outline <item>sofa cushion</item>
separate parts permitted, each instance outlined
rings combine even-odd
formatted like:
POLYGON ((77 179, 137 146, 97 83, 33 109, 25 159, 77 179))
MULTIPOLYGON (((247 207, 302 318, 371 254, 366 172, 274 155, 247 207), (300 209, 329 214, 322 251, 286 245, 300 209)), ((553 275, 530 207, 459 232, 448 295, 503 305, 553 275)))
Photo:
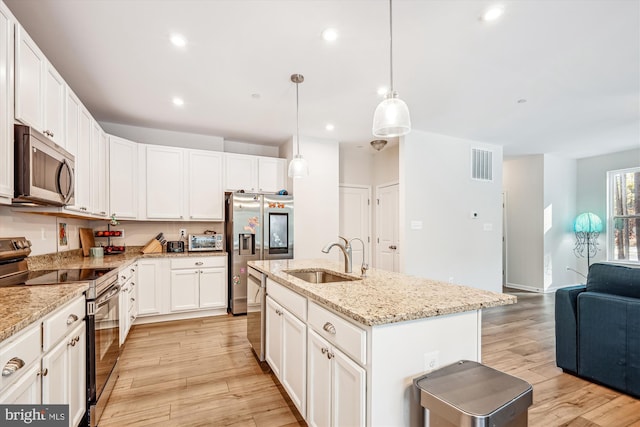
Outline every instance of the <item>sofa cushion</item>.
POLYGON ((613 264, 596 263, 591 265, 588 274, 586 289, 589 292, 598 292, 628 297, 640 298, 640 268, 613 264))
POLYGON ((628 318, 627 305, 630 300, 637 304, 638 302, 628 298, 593 292, 583 292, 578 297, 578 347, 578 375, 620 390, 626 390, 627 352, 627 320, 635 321, 628 318))

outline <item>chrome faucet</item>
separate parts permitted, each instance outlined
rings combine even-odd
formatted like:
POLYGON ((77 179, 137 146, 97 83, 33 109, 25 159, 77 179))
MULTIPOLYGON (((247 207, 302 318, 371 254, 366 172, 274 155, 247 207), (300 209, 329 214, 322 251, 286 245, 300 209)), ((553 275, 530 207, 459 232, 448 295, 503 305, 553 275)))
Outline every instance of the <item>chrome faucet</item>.
POLYGON ((357 240, 361 242, 363 249, 363 258, 361 268, 361 277, 366 277, 366 272, 368 268, 368 264, 365 261, 365 246, 363 240, 357 237, 349 240, 341 236, 337 236, 344 241, 344 244, 337 242, 327 244, 322 250, 323 253, 329 253, 331 249, 335 246, 339 247, 342 251, 344 256, 345 264, 345 273, 352 273, 352 248, 351 241, 357 240))
POLYGON ((350 244, 348 240, 344 237, 338 236, 340 239, 344 240, 344 244, 337 242, 330 243, 326 245, 322 250, 323 253, 329 253, 331 249, 335 246, 339 247, 343 253, 344 257, 345 265, 345 273, 352 273, 352 252, 350 244))

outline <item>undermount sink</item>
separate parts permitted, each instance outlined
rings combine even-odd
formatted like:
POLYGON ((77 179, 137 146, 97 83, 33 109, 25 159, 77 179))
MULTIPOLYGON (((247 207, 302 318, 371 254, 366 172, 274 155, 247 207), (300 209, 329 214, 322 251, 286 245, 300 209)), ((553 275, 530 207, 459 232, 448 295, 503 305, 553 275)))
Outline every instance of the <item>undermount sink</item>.
POLYGON ((283 271, 286 273, 304 281, 312 283, 327 283, 338 282, 351 281, 360 280, 355 278, 336 274, 332 273, 325 270, 313 269, 305 269, 303 270, 289 270, 283 271))

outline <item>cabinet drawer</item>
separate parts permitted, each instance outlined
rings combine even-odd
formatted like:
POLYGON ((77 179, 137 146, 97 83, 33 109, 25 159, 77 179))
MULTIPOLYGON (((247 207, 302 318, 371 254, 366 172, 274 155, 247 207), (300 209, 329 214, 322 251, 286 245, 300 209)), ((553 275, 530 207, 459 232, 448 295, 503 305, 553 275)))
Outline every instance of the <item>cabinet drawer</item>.
POLYGON ((310 301, 308 315, 308 324, 325 339, 338 347, 359 363, 366 364, 366 332, 348 321, 310 301))
POLYGON ((196 268, 219 267, 225 267, 226 263, 226 256, 214 256, 212 257, 188 257, 177 259, 171 259, 170 264, 170 269, 189 269, 196 268))
POLYGON ((293 291, 268 278, 267 279, 267 294, 301 320, 306 321, 307 317, 307 299, 293 291))
POLYGON ((43 322, 43 351, 47 351, 56 344, 58 340, 85 320, 85 316, 86 302, 84 297, 78 297, 74 301, 55 312, 43 322))
POLYGON ((12 383, 27 371, 31 363, 38 359, 41 353, 41 332, 40 323, 38 322, 1 343, 0 350, 0 367, 4 373, 7 368, 7 375, 0 375, 0 391, 12 383))
POLYGON ((135 272, 135 263, 133 263, 128 266, 121 268, 118 273, 120 284, 124 284, 126 281, 130 280, 135 272))

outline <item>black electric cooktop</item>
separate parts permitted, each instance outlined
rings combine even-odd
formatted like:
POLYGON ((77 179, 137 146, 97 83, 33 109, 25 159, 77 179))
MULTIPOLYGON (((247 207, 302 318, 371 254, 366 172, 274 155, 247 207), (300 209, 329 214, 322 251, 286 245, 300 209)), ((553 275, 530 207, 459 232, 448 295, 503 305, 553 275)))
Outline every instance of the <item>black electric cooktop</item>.
POLYGON ((87 282, 96 280, 113 270, 113 268, 84 268, 80 269, 39 270, 35 271, 25 271, 0 279, 0 287, 6 286, 35 285, 51 285, 75 282, 87 282))

